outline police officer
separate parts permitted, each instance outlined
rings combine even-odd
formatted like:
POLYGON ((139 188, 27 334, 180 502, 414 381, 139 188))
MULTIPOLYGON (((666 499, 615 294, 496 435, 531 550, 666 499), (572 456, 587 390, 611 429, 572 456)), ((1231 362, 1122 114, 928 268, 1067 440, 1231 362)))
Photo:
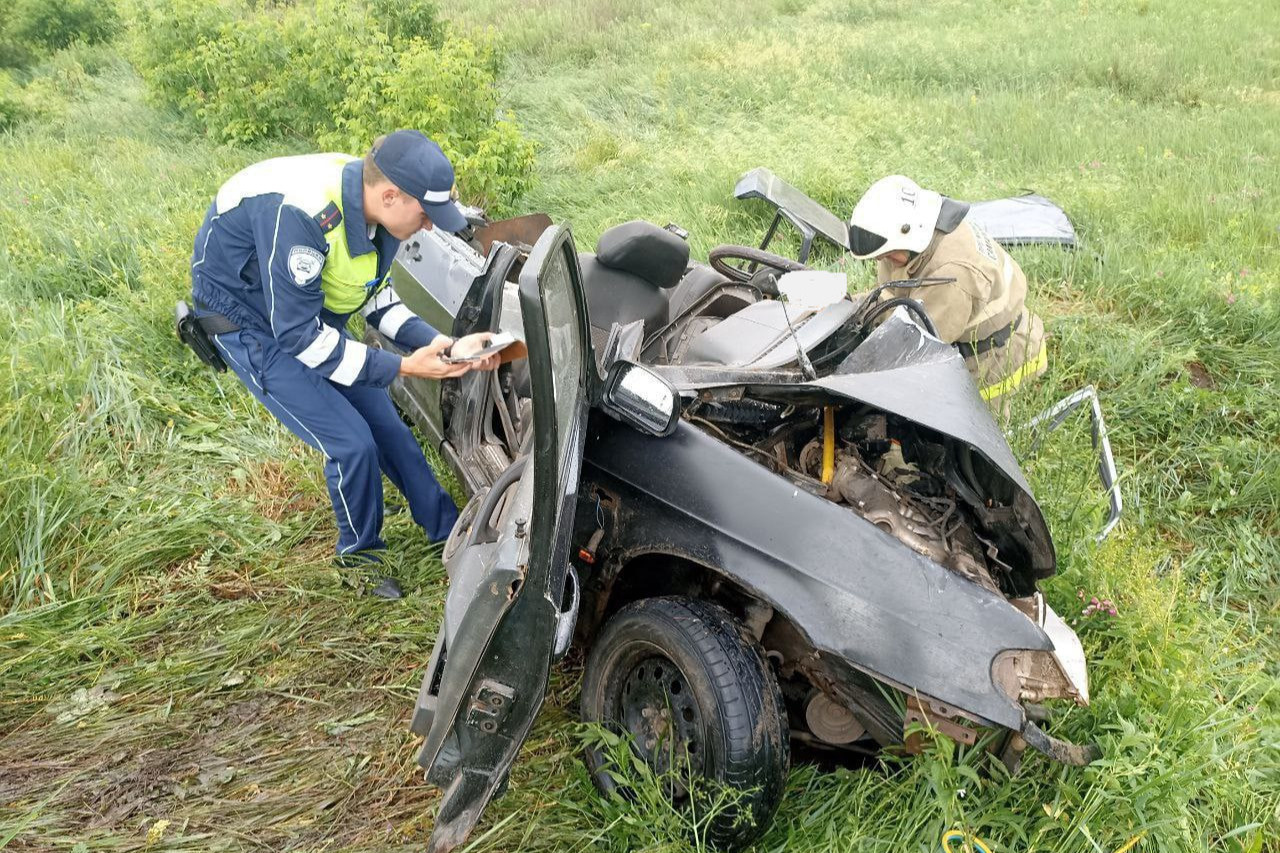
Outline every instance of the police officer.
POLYGON ((856 204, 849 225, 850 245, 855 258, 876 259, 878 284, 905 279, 948 278, 954 281, 886 290, 890 297, 907 296, 923 303, 942 340, 957 345, 984 398, 990 400, 1016 389, 1023 381, 1043 374, 1047 367, 1043 322, 1026 308, 1027 279, 1015 260, 978 225, 965 218, 970 206, 922 188, 906 176, 894 175, 876 181, 856 204))
MULTIPOLYGON (((446 363, 442 355, 464 356, 482 349, 488 334, 471 335, 453 342, 403 306, 387 279, 399 243, 421 229, 462 230, 467 222, 453 200, 454 168, 439 146, 418 131, 400 130, 379 139, 363 159, 340 154, 319 154, 272 159, 247 167, 222 185, 196 236, 192 264, 192 292, 197 314, 228 366, 256 398, 295 435, 324 455, 326 480, 339 531, 337 549, 341 563, 380 562, 383 503, 381 473, 385 473, 407 499, 412 516, 433 542, 446 538, 457 518, 457 506, 436 480, 414 435, 399 417, 386 389, 398 375, 442 380, 497 367, 497 355, 473 364, 446 363), (346 332, 347 319, 356 310, 375 328, 412 353, 405 357, 360 343, 346 332)), ((395 599, 401 594, 394 579, 374 576, 374 594, 395 599)))

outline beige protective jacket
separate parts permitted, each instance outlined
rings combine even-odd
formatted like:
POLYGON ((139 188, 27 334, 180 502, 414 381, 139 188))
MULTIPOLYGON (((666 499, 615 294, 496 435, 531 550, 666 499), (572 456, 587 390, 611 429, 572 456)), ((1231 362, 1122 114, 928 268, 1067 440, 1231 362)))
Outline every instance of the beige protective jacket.
POLYGON ((887 297, 904 296, 923 302, 942 340, 960 345, 970 371, 987 400, 1016 388, 1023 381, 1043 373, 1047 367, 1043 323, 1025 307, 1027 280, 1019 265, 994 239, 966 219, 948 233, 937 231, 931 244, 905 266, 897 266, 884 259, 877 261, 877 283, 913 278, 955 278, 954 282, 911 288, 889 288, 887 297))

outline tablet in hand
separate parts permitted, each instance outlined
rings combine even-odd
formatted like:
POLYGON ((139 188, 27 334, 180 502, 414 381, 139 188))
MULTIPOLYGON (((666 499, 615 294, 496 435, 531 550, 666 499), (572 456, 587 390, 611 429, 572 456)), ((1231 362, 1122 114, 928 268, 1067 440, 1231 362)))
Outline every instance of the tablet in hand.
POLYGON ((451 355, 440 356, 442 361, 450 364, 469 363, 481 361, 501 351, 516 342, 515 337, 508 333, 498 333, 493 335, 485 347, 473 354, 463 357, 455 357, 451 355))

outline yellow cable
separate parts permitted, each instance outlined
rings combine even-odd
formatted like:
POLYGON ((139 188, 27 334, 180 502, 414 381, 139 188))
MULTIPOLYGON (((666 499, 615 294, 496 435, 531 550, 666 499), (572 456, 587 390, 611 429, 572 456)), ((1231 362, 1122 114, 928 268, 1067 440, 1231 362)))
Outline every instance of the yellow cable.
POLYGON ((834 407, 825 405, 823 417, 823 433, 822 482, 829 485, 832 481, 834 476, 835 444, 834 431, 834 407))
POLYGON ((1131 839, 1125 844, 1116 851, 1116 853, 1127 853, 1145 837, 1145 833, 1141 833, 1131 838, 1131 839))
POLYGON ((970 847, 974 853, 993 853, 992 849, 984 842, 975 835, 966 833, 955 829, 943 832, 941 840, 943 853, 965 853, 970 847), (961 847, 953 847, 951 842, 960 842, 961 847))

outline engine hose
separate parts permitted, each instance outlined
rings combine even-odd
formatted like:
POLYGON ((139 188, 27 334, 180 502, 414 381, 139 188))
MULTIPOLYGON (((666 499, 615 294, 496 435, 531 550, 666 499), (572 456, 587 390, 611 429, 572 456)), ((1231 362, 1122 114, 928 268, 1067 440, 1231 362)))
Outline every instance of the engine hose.
POLYGON ((969 471, 973 471, 972 458, 966 458, 961 448, 969 449, 962 445, 953 445, 951 452, 953 464, 947 466, 946 475, 946 481, 956 492, 959 497, 972 507, 976 509, 984 507, 985 503, 977 490, 977 486, 971 483, 963 470, 967 467, 969 471))
POLYGON ((906 308, 932 336, 938 337, 938 333, 936 328, 923 305, 916 300, 905 297, 896 297, 876 304, 861 319, 862 325, 867 326, 874 320, 887 311, 900 306, 906 308))
POLYGON ((740 400, 713 402, 702 405, 698 411, 708 420, 719 423, 729 423, 741 426, 763 427, 778 421, 785 408, 781 405, 755 400, 748 397, 740 400))

